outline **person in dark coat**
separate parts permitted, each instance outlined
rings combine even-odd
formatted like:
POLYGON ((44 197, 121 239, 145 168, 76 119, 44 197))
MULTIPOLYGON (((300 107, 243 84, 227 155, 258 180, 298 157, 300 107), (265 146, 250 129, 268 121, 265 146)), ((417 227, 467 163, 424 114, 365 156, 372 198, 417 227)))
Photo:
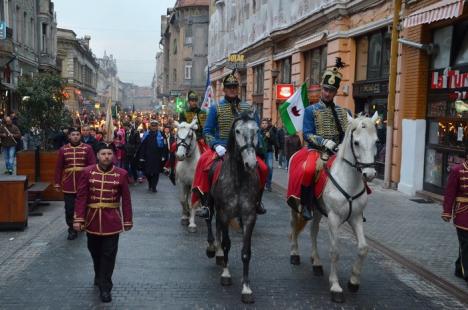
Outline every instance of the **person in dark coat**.
POLYGON ((302 143, 300 137, 296 134, 292 135, 286 135, 285 140, 285 147, 286 165, 286 169, 290 168, 289 167, 289 163, 290 159, 295 152, 302 148, 302 143))
POLYGON ((140 153, 140 159, 143 163, 143 170, 148 182, 148 187, 150 191, 157 192, 157 186, 159 179, 159 175, 163 166, 163 162, 167 156, 167 145, 166 145, 163 133, 159 129, 159 122, 154 119, 150 121, 150 129, 144 135, 142 141, 140 153))
POLYGON ((140 134, 135 125, 127 123, 125 127, 126 138, 125 151, 125 161, 124 159, 125 168, 129 174, 133 178, 133 182, 136 182, 138 178, 138 174, 137 170, 138 164, 138 160, 136 159, 137 151, 140 146, 141 142, 140 134))
POLYGON ((90 126, 86 125, 81 128, 81 140, 82 142, 91 146, 96 153, 96 149, 97 141, 95 137, 91 136, 90 131, 91 133, 90 126))

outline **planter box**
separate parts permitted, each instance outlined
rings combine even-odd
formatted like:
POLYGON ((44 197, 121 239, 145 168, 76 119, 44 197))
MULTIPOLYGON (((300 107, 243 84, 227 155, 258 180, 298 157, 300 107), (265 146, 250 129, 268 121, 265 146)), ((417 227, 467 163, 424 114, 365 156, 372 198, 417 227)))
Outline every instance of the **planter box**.
MULTIPOLYGON (((55 170, 57 158, 58 151, 44 151, 40 150, 40 181, 51 183, 47 189, 42 196, 43 200, 50 201, 59 201, 63 200, 63 193, 55 191, 53 187, 55 180, 55 170)), ((17 166, 17 175, 27 175, 29 183, 35 183, 35 151, 19 151, 16 156, 17 166)))
POLYGON ((0 228, 18 228, 23 230, 27 226, 28 220, 27 191, 27 180, 26 176, 23 175, 19 176, 0 176, 0 191, 2 194, 2 199, 0 199, 0 228))

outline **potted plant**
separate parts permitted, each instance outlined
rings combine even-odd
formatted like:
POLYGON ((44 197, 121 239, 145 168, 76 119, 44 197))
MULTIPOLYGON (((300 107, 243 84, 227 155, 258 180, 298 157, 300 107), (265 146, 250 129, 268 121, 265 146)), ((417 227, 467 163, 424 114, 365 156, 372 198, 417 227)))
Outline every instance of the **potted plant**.
MULTIPOLYGON (((27 175, 29 182, 36 182, 41 181, 53 184, 54 180, 55 168, 57 153, 52 142, 54 137, 64 128, 72 125, 72 118, 64 103, 63 82, 59 75, 46 73, 41 73, 32 77, 25 77, 21 78, 18 84, 18 92, 22 99, 19 109, 19 126, 27 141, 27 149, 17 153, 17 174, 22 175, 27 175)), ((54 191, 51 185, 43 195, 43 200, 58 200, 62 199, 62 195, 54 191)))

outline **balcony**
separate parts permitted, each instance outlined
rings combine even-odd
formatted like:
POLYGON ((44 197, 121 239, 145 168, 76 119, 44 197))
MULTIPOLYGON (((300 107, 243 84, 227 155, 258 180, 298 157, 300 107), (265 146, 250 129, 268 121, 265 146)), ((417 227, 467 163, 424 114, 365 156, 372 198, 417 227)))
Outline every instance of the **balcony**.
POLYGON ((4 55, 7 54, 12 54, 14 50, 13 39, 13 29, 8 27, 7 26, 6 33, 6 39, 4 40, 0 40, 0 54, 4 55))

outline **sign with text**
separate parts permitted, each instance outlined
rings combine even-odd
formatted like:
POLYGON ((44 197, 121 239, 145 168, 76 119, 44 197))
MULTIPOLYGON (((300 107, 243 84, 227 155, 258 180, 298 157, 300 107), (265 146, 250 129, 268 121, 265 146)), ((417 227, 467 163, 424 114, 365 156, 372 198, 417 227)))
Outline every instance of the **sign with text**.
POLYGON ((237 69, 244 69, 246 68, 245 55, 241 54, 230 54, 227 58, 227 60, 226 67, 232 69, 232 70, 237 69))
POLYGON ((294 91, 294 86, 291 84, 277 84, 276 87, 276 98, 280 100, 285 100, 289 98, 293 95, 294 91))

